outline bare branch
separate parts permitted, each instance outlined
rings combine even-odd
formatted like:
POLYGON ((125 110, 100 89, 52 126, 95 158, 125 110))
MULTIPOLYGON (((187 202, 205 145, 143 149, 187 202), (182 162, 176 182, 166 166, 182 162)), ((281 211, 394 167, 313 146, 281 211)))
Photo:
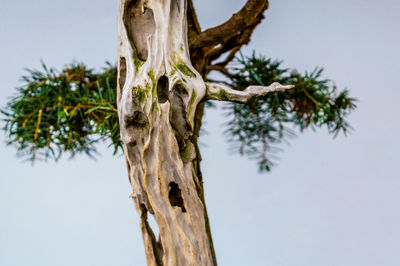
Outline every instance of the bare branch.
POLYGON ((294 87, 293 85, 282 85, 277 82, 275 82, 268 86, 248 86, 245 90, 241 91, 233 89, 226 85, 218 83, 206 83, 207 91, 206 96, 206 100, 211 100, 228 101, 242 103, 246 103, 253 99, 264 96, 271 92, 288 90, 294 87))
POLYGON ((221 45, 217 48, 212 49, 208 54, 209 60, 211 62, 219 58, 223 54, 230 51, 230 52, 223 62, 216 63, 219 65, 225 66, 234 59, 236 52, 239 51, 242 46, 248 44, 250 40, 250 38, 256 27, 262 20, 264 17, 262 13, 261 13, 254 22, 254 23, 249 26, 240 32, 235 36, 226 41, 225 45, 221 45))
POLYGON ((189 43, 197 37, 201 32, 200 24, 199 23, 197 17, 196 11, 193 4, 192 0, 188 0, 187 3, 187 13, 188 33, 188 37, 189 43))
POLYGON ((235 36, 240 32, 249 26, 252 25, 255 19, 268 8, 268 0, 248 0, 247 2, 241 10, 233 15, 229 20, 222 24, 218 26, 209 29, 203 32, 196 37, 190 44, 191 49, 197 49, 205 47, 210 47, 214 46, 218 44, 224 44, 226 41, 235 36))

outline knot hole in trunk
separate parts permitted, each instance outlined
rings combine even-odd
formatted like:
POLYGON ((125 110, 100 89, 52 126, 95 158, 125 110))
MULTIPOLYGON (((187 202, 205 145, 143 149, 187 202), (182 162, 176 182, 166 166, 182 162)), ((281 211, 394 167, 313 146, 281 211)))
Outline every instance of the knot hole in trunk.
POLYGON ((143 61, 147 61, 149 50, 148 52, 147 42, 148 38, 154 35, 155 31, 155 22, 153 10, 142 4, 142 1, 136 0, 129 0, 131 1, 126 1, 126 3, 123 20, 127 33, 129 39, 136 51, 138 58, 143 61))
POLYGON ((169 80, 167 76, 164 75, 160 77, 157 83, 157 90, 158 102, 160 103, 164 103, 168 100, 169 90, 169 80))
POLYGON ((183 199, 182 196, 182 192, 177 183, 173 182, 170 182, 169 185, 170 189, 169 191, 169 195, 168 195, 171 206, 176 207, 180 207, 182 211, 182 212, 186 212, 186 208, 185 210, 183 199))
POLYGON ((171 104, 171 110, 169 116, 170 123, 175 132, 175 136, 181 152, 184 150, 186 145, 185 143, 188 138, 193 134, 192 129, 188 121, 187 114, 187 104, 189 95, 187 89, 182 84, 178 82, 173 86, 171 91, 169 95, 169 100, 171 104))
POLYGON ((118 92, 118 97, 119 99, 122 94, 122 90, 125 84, 126 78, 126 60, 124 57, 120 57, 119 59, 119 63, 118 84, 119 85, 118 92))
POLYGON ((146 127, 144 126, 148 125, 148 119, 144 113, 141 111, 137 110, 130 114, 125 116, 124 118, 125 126, 128 127, 132 126, 135 127, 146 127))

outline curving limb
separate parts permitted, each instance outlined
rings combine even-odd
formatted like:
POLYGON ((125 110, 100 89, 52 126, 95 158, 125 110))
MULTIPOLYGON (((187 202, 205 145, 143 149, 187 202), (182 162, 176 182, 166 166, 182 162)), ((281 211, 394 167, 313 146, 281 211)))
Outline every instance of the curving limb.
POLYGON ((194 67, 201 73, 206 76, 209 71, 216 70, 221 71, 228 63, 234 59, 236 53, 241 47, 249 42, 252 34, 257 26, 264 18, 264 13, 268 8, 269 4, 269 0, 248 0, 241 9, 225 22, 217 26, 201 31, 200 27, 196 18, 196 13, 193 6, 193 3, 189 0, 188 5, 188 35, 191 59, 194 63, 194 67), (225 53, 229 53, 222 62, 214 62, 218 59, 225 53))
POLYGON ((277 82, 275 82, 268 86, 248 86, 245 90, 241 91, 233 89, 227 85, 216 83, 206 83, 207 92, 206 93, 206 100, 211 100, 228 101, 242 103, 246 103, 253 99, 264 96, 271 92, 284 91, 290 89, 294 87, 293 85, 282 85, 277 82))
POLYGON ((260 13, 263 13, 268 7, 268 0, 248 0, 241 10, 234 14, 229 20, 222 24, 218 26, 208 29, 204 31, 200 34, 192 41, 190 46, 194 49, 206 46, 210 46, 219 44, 224 42, 237 34, 253 23, 260 13), (225 34, 221 34, 222 31, 225 34))
POLYGON ((201 32, 201 28, 198 20, 196 11, 192 0, 188 0, 187 3, 187 14, 188 34, 188 39, 189 43, 197 37, 201 32))

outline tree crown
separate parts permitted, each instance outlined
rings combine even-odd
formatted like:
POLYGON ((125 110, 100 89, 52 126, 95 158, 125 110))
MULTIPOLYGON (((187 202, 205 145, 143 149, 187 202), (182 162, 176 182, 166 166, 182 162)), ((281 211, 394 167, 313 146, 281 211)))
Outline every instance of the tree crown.
MULTIPOLYGON (((119 132, 119 127, 116 103, 116 92, 117 72, 116 67, 109 63, 98 73, 81 63, 75 62, 65 66, 61 72, 43 65, 43 71, 27 69, 28 75, 22 77, 24 85, 17 90, 17 94, 2 111, 6 123, 4 129, 8 137, 8 144, 16 146, 19 155, 31 160, 51 158, 57 160, 63 153, 67 153, 72 157, 77 154, 84 153, 92 157, 97 153, 95 144, 106 139, 113 148, 115 155, 122 147, 119 132)), ((301 132, 308 127, 314 129, 325 126, 335 136, 340 132, 346 133, 352 128, 346 119, 351 111, 355 109, 355 99, 349 96, 348 90, 339 91, 331 80, 322 77, 323 68, 316 68, 312 71, 302 74, 294 69, 284 68, 281 61, 269 59, 254 53, 250 56, 239 56, 222 71, 226 78, 221 81, 235 89, 240 90, 251 85, 265 85, 275 82, 295 85, 294 89, 283 92, 269 94, 245 104, 226 103, 224 107, 228 118, 225 133, 233 149, 256 160, 261 171, 269 171, 276 160, 282 142, 286 142, 296 135, 296 129, 301 132)))

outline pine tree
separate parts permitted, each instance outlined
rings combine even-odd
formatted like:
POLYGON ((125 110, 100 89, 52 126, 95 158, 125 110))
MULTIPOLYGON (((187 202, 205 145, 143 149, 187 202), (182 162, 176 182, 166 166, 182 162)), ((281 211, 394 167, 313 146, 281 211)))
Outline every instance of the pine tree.
POLYGON ((119 31, 118 52, 118 67, 108 63, 99 73, 77 62, 67 65, 60 71, 43 66, 43 70, 30 70, 23 78, 25 83, 2 111, 6 124, 4 128, 9 138, 9 144, 16 146, 19 155, 33 161, 37 159, 58 159, 66 152, 70 157, 82 153, 96 157, 95 144, 106 139, 115 154, 124 152, 133 191, 131 197, 140 216, 147 261, 149 265, 217 265, 204 198, 203 179, 200 168, 201 159, 198 141, 205 108, 213 108, 212 100, 226 101, 225 108, 229 120, 226 124, 226 136, 235 151, 257 161, 260 171, 270 171, 282 143, 306 129, 325 127, 335 136, 341 132, 345 134, 352 129, 346 119, 355 106, 355 99, 350 97, 347 90, 339 91, 332 81, 323 77, 323 69, 317 68, 305 73, 282 67, 282 62, 255 54, 243 56, 239 48, 248 43, 255 28, 262 20, 264 11, 268 9, 268 0, 248 0, 244 7, 223 24, 207 30, 201 31, 191 0, 147 1, 120 0, 118 22, 119 31), (149 214, 154 216, 160 229, 160 237, 156 237, 147 220, 149 214), (223 78, 214 81, 209 74, 214 71, 221 73, 223 78))

